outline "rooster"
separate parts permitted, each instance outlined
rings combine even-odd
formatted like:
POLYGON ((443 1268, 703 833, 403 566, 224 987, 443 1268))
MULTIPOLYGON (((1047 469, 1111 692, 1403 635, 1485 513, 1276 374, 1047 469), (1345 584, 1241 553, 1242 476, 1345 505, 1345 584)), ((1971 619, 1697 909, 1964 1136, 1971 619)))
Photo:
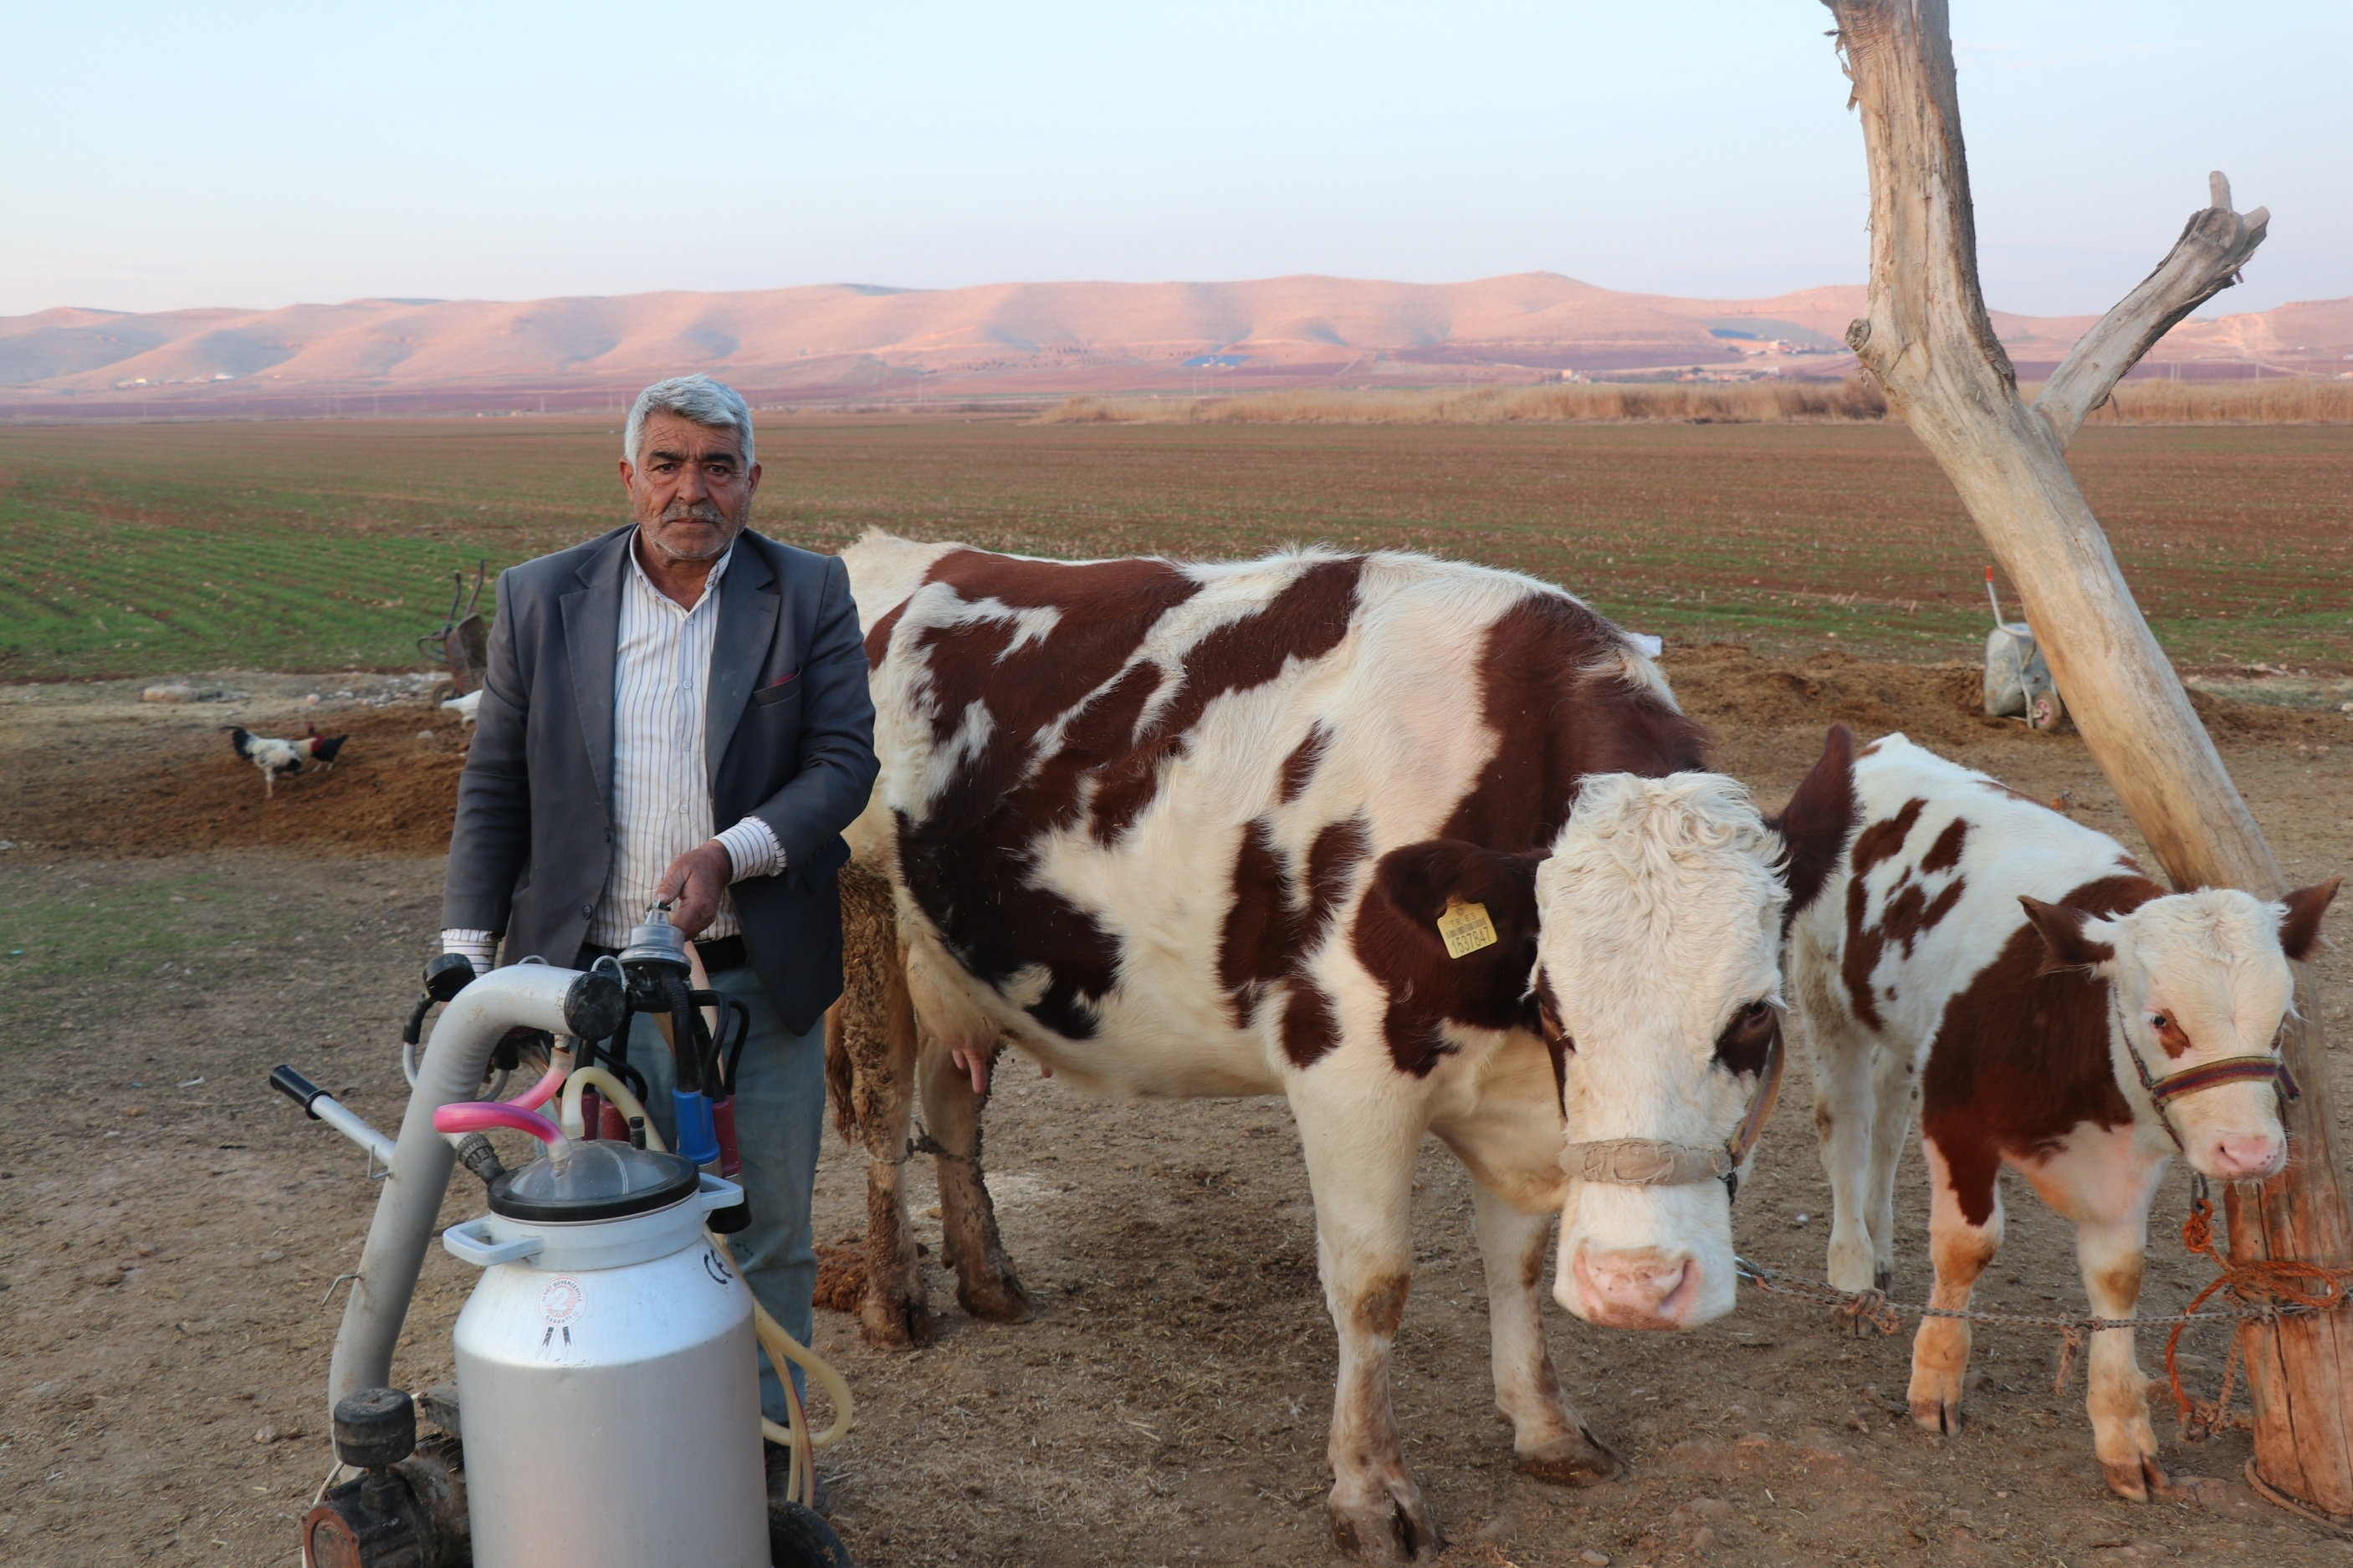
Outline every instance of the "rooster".
POLYGON ((256 765, 264 774, 266 799, 273 795, 276 777, 301 773, 305 761, 312 761, 330 770, 347 736, 320 737, 313 723, 302 739, 288 740, 255 735, 241 727, 231 727, 228 731, 236 754, 256 765))
POLYGON ((307 745, 309 756, 323 770, 332 771, 341 748, 349 736, 321 737, 313 721, 306 725, 305 741, 295 744, 307 745))

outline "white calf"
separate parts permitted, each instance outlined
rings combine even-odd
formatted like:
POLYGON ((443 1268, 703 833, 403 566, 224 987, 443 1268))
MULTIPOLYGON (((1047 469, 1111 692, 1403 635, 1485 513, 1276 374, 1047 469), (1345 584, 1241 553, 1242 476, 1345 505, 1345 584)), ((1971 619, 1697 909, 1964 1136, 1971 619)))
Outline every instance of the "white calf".
MULTIPOLYGON (((2079 1262, 2094 1312, 2130 1318, 2139 1293, 2149 1201, 2175 1149, 2216 1180, 2259 1179, 2278 1170, 2285 1152, 2274 1094, 2295 1092, 2277 1058, 2277 1036, 2291 998, 2290 962, 2307 957, 2337 880, 2297 890, 2270 905, 2230 889, 2167 895, 2112 839, 1893 734, 1864 749, 1853 773, 1863 824, 1822 896, 1795 922, 1789 971, 1815 1062, 1820 1155, 1835 1192, 1829 1277, 1842 1290, 1886 1285, 1892 1267, 1894 1174, 1915 1103, 1932 1183, 1933 1305, 1962 1309, 2002 1239, 1999 1167, 2010 1164, 2077 1227, 2079 1262)), ((2165 1484, 2129 1329, 2094 1335, 2087 1400, 2098 1453, 2112 1488, 2136 1500, 2165 1484)), ((1916 1336, 1908 1400, 1915 1420, 1933 1430, 1957 1432, 1971 1338, 1965 1321, 1927 1319, 1916 1336)))

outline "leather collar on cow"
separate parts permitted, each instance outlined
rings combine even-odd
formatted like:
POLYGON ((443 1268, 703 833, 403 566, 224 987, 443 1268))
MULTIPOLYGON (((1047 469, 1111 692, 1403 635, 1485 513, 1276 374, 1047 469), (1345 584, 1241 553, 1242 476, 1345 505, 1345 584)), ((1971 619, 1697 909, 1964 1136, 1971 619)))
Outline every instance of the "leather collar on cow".
POLYGON ((2300 1088, 2280 1056, 2286 1026, 2284 1020, 2274 1042, 2274 1056, 2235 1056, 2159 1077, 2152 1075, 2134 1038, 2130 1021, 2119 1001, 2112 1009, 2141 1086, 2148 1095, 2161 1126, 2186 1157, 2187 1148, 2167 1109, 2172 1100, 2223 1084, 2241 1081, 2270 1081, 2285 1103, 2300 1100, 2300 1088))
POLYGON ((1775 1029, 1757 1091, 1739 1126, 1723 1148, 1710 1148, 1640 1138, 1566 1142, 1559 1163, 1571 1179, 1616 1185, 1644 1186, 1694 1184, 1714 1179, 1725 1183, 1728 1202, 1737 1198, 1739 1169, 1749 1157, 1778 1100, 1785 1057, 1780 1030, 1775 1029))

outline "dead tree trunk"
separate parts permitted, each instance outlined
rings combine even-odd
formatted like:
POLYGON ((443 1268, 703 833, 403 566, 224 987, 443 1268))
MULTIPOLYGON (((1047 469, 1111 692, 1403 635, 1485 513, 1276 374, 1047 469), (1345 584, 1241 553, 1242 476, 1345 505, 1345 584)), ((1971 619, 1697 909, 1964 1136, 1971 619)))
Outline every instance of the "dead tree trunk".
MULTIPOLYGON (((1830 0, 1864 133, 1873 197, 1869 315, 1851 326, 1848 342, 1946 471, 2015 588, 2085 742, 2175 887, 2233 886, 2273 899, 2285 889, 2280 868, 2137 605, 2063 455, 2084 418, 2170 326, 2230 283, 2263 237, 2266 213, 2233 214, 2225 179, 2212 175, 2212 205, 2194 216, 2160 267, 2084 338, 2030 407, 1985 312, 1977 270, 1972 212, 1945 0, 1830 0)), ((2353 1321, 2327 1312, 2254 1332, 2251 1358, 2257 1469, 2268 1484, 2338 1515, 2353 1511, 2353 1321)), ((2288 1111, 2289 1161, 2284 1173, 2248 1195, 2233 1185, 2228 1200, 2232 1257, 2353 1264, 2353 1232, 2339 1172, 2313 979, 2302 967, 2283 1054, 2306 1093, 2288 1111)))

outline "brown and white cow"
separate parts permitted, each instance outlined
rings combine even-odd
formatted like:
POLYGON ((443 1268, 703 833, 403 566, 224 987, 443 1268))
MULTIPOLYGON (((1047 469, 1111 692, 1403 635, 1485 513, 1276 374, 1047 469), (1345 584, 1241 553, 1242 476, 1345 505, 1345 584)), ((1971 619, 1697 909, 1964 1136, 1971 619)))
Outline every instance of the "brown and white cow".
MULTIPOLYGON (((2096 1315, 2132 1317, 2142 1276, 2148 1208, 2166 1163, 2178 1147, 2196 1171, 2221 1181, 2264 1178, 2284 1160, 2276 1037, 2291 999, 2290 963, 2308 956, 2337 880, 2300 889, 2270 905, 2229 889, 2166 894, 2113 839, 1894 734, 1866 746, 1853 771, 1862 825, 1827 889, 1793 928, 1789 974, 1815 1061, 1820 1152, 1835 1194, 1829 1277, 1839 1289, 1885 1289, 1892 1270, 1894 1177, 1915 1103, 1932 1184, 1933 1305, 1963 1309, 2002 1240, 1999 1169, 2010 1164, 2077 1228, 2079 1263, 2096 1315)), ((2112 1488, 2137 1500, 2164 1484, 2130 1329, 2093 1335, 2087 1401, 2098 1454, 2112 1488)), ((1971 1335, 1966 1321, 1929 1318, 1915 1337, 1909 1397, 1914 1418, 1933 1431, 1957 1432, 1971 1335)))
POLYGON ((887 1342, 920 1336, 925 1319, 899 1185, 917 1080, 939 1165, 948 1251, 968 1310, 1005 1319, 1026 1311, 980 1183, 978 1110, 1002 1042, 1088 1089, 1122 1097, 1285 1095, 1297 1120, 1315 1200, 1319 1266, 1340 1343, 1329 1509, 1342 1549, 1377 1557, 1429 1555, 1440 1536, 1404 1459, 1388 1392, 1388 1356, 1409 1295, 1411 1170, 1424 1135, 1437 1134, 1470 1168, 1490 1297, 1495 1396, 1525 1468, 1574 1485, 1619 1468, 1563 1395, 1536 1313, 1551 1214, 1567 1214, 1555 1294, 1578 1316, 1634 1327, 1690 1327, 1729 1310, 1735 1287, 1725 1182, 1746 1151, 1726 1153, 1778 1061, 1778 951, 1788 910, 1820 885, 1850 824, 1845 732, 1779 824, 1767 824, 1736 782, 1702 771, 1702 738, 1637 642, 1556 588, 1514 574, 1409 555, 1289 552, 1251 563, 1044 562, 870 535, 844 553, 868 637, 882 771, 846 876, 852 990, 838 1011, 832 1060, 837 1103, 872 1162, 864 1326, 887 1342), (1475 904, 1493 931, 1451 958, 1440 919, 1475 904), (1577 1132, 1580 1181, 1564 1175, 1564 1127, 1577 1132))

